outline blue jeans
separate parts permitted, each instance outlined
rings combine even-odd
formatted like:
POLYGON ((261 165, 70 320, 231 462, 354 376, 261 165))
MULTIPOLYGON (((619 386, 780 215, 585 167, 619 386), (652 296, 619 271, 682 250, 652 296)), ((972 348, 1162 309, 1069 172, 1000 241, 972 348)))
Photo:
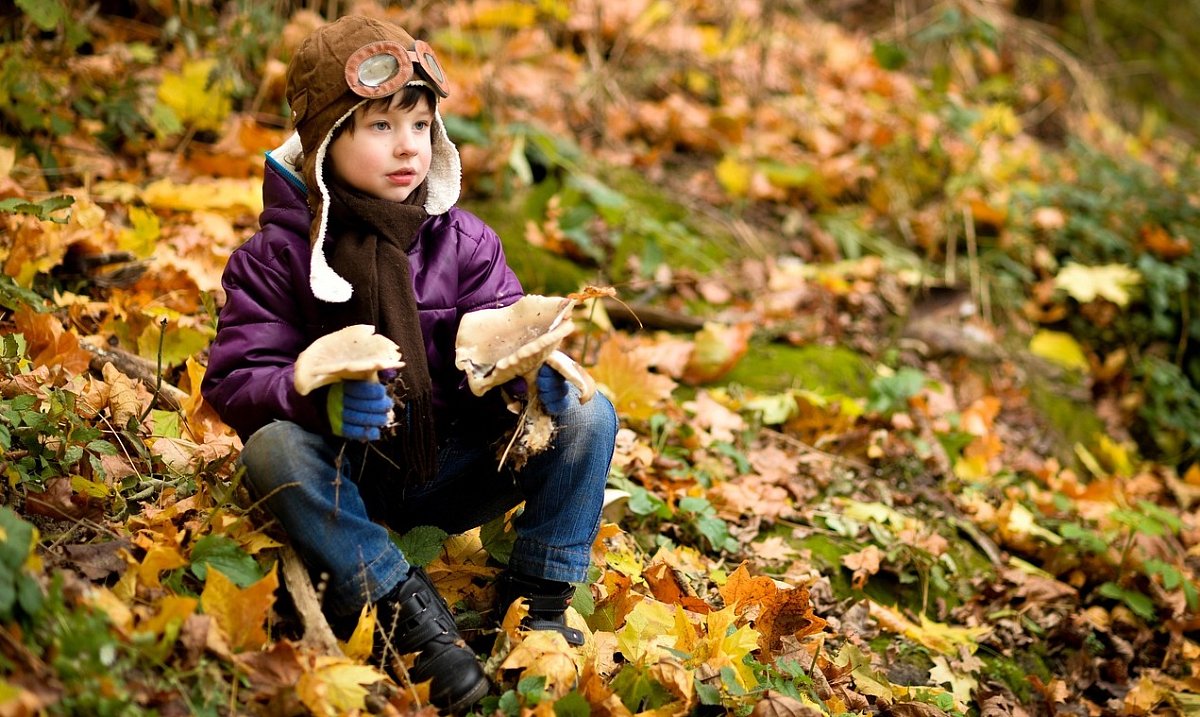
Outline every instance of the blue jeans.
POLYGON ((569 409, 554 420, 558 428, 550 448, 530 458, 521 471, 497 470, 496 435, 464 430, 447 430, 440 443, 437 476, 426 485, 407 488, 401 506, 366 506, 355 482, 357 470, 368 444, 312 433, 291 422, 277 421, 257 430, 247 441, 240 457, 251 489, 282 525, 294 547, 312 569, 328 574, 325 597, 326 611, 338 616, 357 614, 364 602, 377 602, 408 575, 410 566, 384 526, 371 518, 386 515, 387 526, 400 533, 418 525, 435 525, 450 533, 463 532, 498 517, 524 500, 525 508, 513 524, 517 535, 508 567, 528 575, 567 582, 584 581, 590 561, 590 548, 596 536, 617 427, 616 411, 599 391, 586 405, 571 400, 569 409))

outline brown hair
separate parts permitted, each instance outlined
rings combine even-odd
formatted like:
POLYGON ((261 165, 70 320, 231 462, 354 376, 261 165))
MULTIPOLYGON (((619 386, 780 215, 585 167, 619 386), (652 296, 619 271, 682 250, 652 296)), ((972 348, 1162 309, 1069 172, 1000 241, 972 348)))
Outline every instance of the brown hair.
POLYGON ((405 112, 415 107, 423 101, 431 113, 437 105, 434 92, 428 87, 420 85, 407 85, 390 96, 368 100, 352 113, 351 117, 334 129, 331 141, 336 140, 344 130, 352 135, 356 128, 356 120, 359 113, 387 110, 394 107, 405 112))

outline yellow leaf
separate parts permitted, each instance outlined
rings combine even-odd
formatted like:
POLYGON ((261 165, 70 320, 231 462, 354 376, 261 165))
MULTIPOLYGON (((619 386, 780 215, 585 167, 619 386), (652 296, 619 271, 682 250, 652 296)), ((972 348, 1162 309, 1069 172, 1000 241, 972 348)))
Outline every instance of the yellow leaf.
POLYGON ((195 612, 198 602, 195 598, 175 595, 169 595, 162 598, 156 605, 158 612, 154 615, 138 624, 137 632, 151 635, 157 640, 169 631, 176 635, 187 619, 195 612))
POLYGON ((618 644, 623 655, 632 662, 653 661, 663 655, 662 648, 674 646, 675 637, 672 633, 675 626, 675 617, 670 606, 652 599, 646 599, 636 605, 626 617, 624 626, 618 633, 618 644))
POLYGON ((577 664, 579 653, 572 649, 562 634, 548 630, 539 630, 526 633, 525 637, 509 654, 501 665, 501 669, 522 669, 520 679, 532 676, 543 676, 546 680, 546 690, 556 697, 561 696, 572 689, 577 679, 581 665, 577 664))
POLYGON ((132 207, 129 211, 129 217, 132 227, 121 231, 117 238, 118 248, 130 252, 139 258, 149 257, 153 252, 161 231, 159 218, 154 212, 140 207, 132 207))
POLYGON ((972 654, 978 646, 978 640, 989 633, 990 629, 986 627, 957 627, 931 621, 922 615, 920 625, 915 624, 895 609, 872 601, 868 601, 870 616, 876 620, 882 629, 905 636, 934 651, 949 655, 957 655, 959 647, 964 647, 972 654))
POLYGON ((151 207, 181 211, 220 210, 246 211, 257 214, 262 211, 262 183, 260 179, 221 179, 200 183, 180 185, 169 179, 160 179, 147 186, 142 193, 142 200, 151 207))
POLYGON ((753 167, 740 162, 730 155, 726 155, 717 165, 715 171, 718 182, 729 195, 736 197, 743 197, 748 194, 753 174, 753 167))
POLYGON ((953 695, 957 702, 964 705, 970 704, 972 691, 978 687, 978 681, 969 674, 955 671, 950 665, 947 657, 939 655, 932 658, 934 666, 930 671, 930 681, 935 684, 949 684, 953 695))
POLYGON ((168 73, 164 76, 157 93, 159 100, 173 111, 182 122, 199 130, 220 130, 232 106, 230 98, 232 83, 227 79, 214 78, 216 62, 213 58, 186 62, 181 73, 168 73))
POLYGON ((385 679, 384 675, 375 668, 331 657, 318 657, 314 669, 302 675, 296 683, 296 695, 316 715, 334 717, 365 709, 365 698, 369 691, 364 687, 385 679))
POLYGON ((376 616, 375 611, 371 605, 365 605, 362 609, 354 631, 346 642, 338 642, 347 658, 357 661, 364 661, 371 655, 373 648, 373 639, 376 616))
POLYGON ((759 647, 760 634, 748 624, 729 632, 735 618, 734 608, 728 607, 720 611, 711 612, 706 616, 707 632, 705 640, 708 646, 708 654, 705 664, 719 671, 721 667, 729 666, 733 668, 740 684, 747 689, 755 685, 756 681, 752 668, 745 663, 745 657, 752 651, 759 647))
POLYGON ((1104 298, 1120 306, 1124 306, 1130 301, 1129 290, 1142 282, 1142 276, 1136 269, 1120 264, 1110 264, 1099 266, 1086 266, 1075 263, 1068 263, 1056 276, 1054 280, 1055 288, 1061 289, 1081 303, 1087 303, 1099 297, 1104 298))
POLYGON ((187 565, 187 561, 175 545, 155 544, 149 548, 137 571, 139 582, 151 588, 161 587, 159 577, 162 572, 187 565))
POLYGON ((1089 365, 1081 347, 1069 333, 1046 330, 1041 330, 1030 340, 1030 351, 1036 355, 1058 364, 1066 368, 1086 371, 1089 365))
POLYGON ((210 565, 207 574, 206 584, 201 596, 201 605, 204 612, 212 617, 228 638, 231 646, 236 651, 260 648, 268 639, 263 625, 275 599, 274 593, 278 585, 278 577, 274 566, 268 575, 244 589, 240 589, 230 580, 210 565))
POLYGON ((650 361, 639 351, 631 340, 615 337, 602 345, 597 356, 597 364, 589 370, 597 385, 612 400, 619 415, 636 420, 648 420, 661 404, 669 399, 676 384, 670 377, 650 372, 650 361))

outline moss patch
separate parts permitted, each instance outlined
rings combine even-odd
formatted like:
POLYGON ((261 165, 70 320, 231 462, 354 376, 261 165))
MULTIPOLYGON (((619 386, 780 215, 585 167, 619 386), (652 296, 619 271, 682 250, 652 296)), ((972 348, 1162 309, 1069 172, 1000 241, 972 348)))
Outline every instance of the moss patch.
POLYGON ((870 383, 875 374, 868 360, 852 350, 838 346, 803 346, 799 347, 755 342, 733 371, 725 377, 723 383, 734 383, 764 392, 780 392, 790 389, 805 389, 824 395, 844 395, 854 397, 864 397, 868 395, 870 383))

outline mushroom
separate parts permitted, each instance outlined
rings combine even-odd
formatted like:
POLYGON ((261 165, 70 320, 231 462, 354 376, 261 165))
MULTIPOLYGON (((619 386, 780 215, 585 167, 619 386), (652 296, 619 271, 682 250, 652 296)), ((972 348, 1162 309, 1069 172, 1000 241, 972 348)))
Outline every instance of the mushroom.
POLYGON ((501 466, 516 439, 521 438, 517 455, 518 469, 528 457, 548 447, 553 430, 553 422, 542 406, 537 394, 536 375, 542 364, 548 364, 579 389, 581 404, 591 399, 595 391, 595 383, 585 370, 558 348, 575 327, 568 315, 577 302, 570 298, 527 295, 507 307, 469 312, 461 320, 456 339, 455 365, 466 373, 469 387, 475 395, 479 396, 518 377, 526 378, 528 398, 514 435, 501 458, 501 466))
POLYGON ((294 385, 299 395, 306 395, 319 387, 345 380, 378 381, 378 371, 386 369, 396 369, 404 366, 398 346, 389 338, 376 333, 373 325, 360 324, 349 326, 316 339, 296 359, 294 370, 294 385))

